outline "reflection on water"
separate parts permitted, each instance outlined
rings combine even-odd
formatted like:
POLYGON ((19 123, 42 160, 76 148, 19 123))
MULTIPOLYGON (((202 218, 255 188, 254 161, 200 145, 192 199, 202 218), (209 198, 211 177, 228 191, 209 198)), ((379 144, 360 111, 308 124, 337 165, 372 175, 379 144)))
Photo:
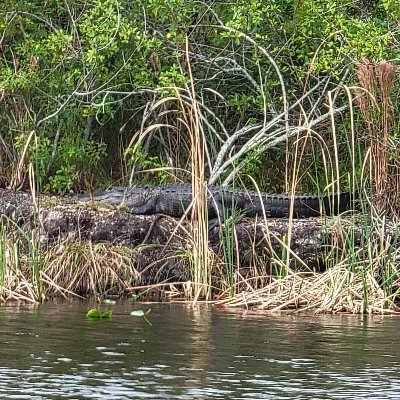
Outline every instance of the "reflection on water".
POLYGON ((133 309, 146 309, 146 305, 133 305, 127 301, 103 309, 112 308, 114 313, 111 321, 90 321, 83 316, 94 304, 76 302, 50 303, 35 308, 10 306, 0 308, 0 398, 31 399, 144 399, 292 399, 399 398, 400 380, 400 349, 398 334, 400 321, 397 317, 313 316, 286 316, 272 317, 265 314, 246 312, 234 312, 220 309, 172 304, 153 304, 150 318, 154 326, 148 326, 140 319, 129 315, 133 309))

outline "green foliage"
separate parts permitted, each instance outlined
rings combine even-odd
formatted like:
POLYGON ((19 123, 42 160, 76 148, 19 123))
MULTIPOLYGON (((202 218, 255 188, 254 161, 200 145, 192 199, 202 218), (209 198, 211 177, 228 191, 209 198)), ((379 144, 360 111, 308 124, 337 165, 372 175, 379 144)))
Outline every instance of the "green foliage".
POLYGON ((398 1, 396 0, 381 0, 380 2, 376 2, 378 3, 380 8, 384 11, 387 17, 389 17, 389 22, 396 23, 399 21, 400 17, 400 5, 398 1))
POLYGON ((86 315, 87 318, 96 320, 97 319, 110 319, 112 315, 112 311, 110 310, 106 312, 103 313, 101 312, 97 309, 92 309, 88 311, 86 315))
MULTIPOLYGON (((317 81, 330 74, 337 80, 350 63, 366 56, 372 61, 399 58, 398 33, 395 27, 400 17, 400 3, 395 0, 349 2, 345 0, 235 0, 227 7, 223 2, 214 2, 211 10, 201 2, 190 0, 139 0, 134 2, 126 0, 54 1, 27 0, 23 2, 4 2, 0 12, 1 47, 0 90, 3 105, 0 112, 3 139, 11 153, 2 162, 8 167, 14 164, 24 145, 28 131, 37 130, 37 139, 29 146, 29 160, 35 163, 39 181, 47 191, 64 192, 85 180, 94 181, 98 175, 98 168, 107 155, 114 160, 113 171, 119 168, 120 145, 128 143, 130 138, 120 138, 119 129, 129 124, 127 131, 134 132, 140 129, 143 111, 157 96, 176 95, 175 90, 161 91, 163 87, 187 88, 189 77, 185 53, 187 37, 194 81, 204 104, 230 130, 241 124, 262 119, 267 103, 268 111, 282 109, 282 95, 279 79, 272 69, 270 61, 244 39, 240 31, 251 37, 267 50, 281 71, 290 99, 303 95, 305 78, 317 81), (205 95, 205 88, 217 92, 227 101, 223 104, 215 98, 205 95), (260 87, 249 85, 241 71, 241 67, 260 87), (238 30, 231 33, 218 28, 219 22, 215 16, 226 26, 238 30)), ((144 168, 161 167, 157 142, 145 155, 127 155, 135 164, 139 159, 144 168)), ((260 162, 252 163, 252 175, 261 177, 260 162)), ((215 144, 215 138, 210 134, 207 140, 215 144)))
POLYGON ((157 169, 157 171, 153 173, 155 178, 158 183, 163 183, 167 182, 170 175, 168 173, 167 166, 163 164, 160 160, 159 156, 152 156, 148 153, 143 150, 140 144, 136 148, 128 147, 125 151, 124 157, 128 168, 132 168, 136 164, 140 164, 142 170, 146 171, 147 170, 157 169))
POLYGON ((275 25, 279 29, 281 23, 280 18, 281 13, 285 10, 284 4, 278 1, 249 0, 251 1, 238 1, 232 8, 231 18, 227 24, 227 25, 244 32, 249 33, 256 33, 260 35, 266 21, 271 24, 275 25))
POLYGON ((298 2, 295 14, 296 24, 290 27, 293 33, 293 42, 295 47, 296 61, 301 71, 306 72, 311 61, 315 60, 312 66, 314 72, 330 72, 337 73, 347 60, 357 60, 363 57, 367 57, 372 61, 377 61, 389 56, 389 44, 392 39, 392 33, 388 30, 384 20, 378 20, 374 18, 365 18, 361 13, 370 11, 367 4, 363 5, 357 2, 350 3, 344 0, 328 1, 324 0, 310 1, 312 0, 298 2))
MULTIPOLYGON (((43 185, 43 190, 56 193, 63 193, 71 189, 75 183, 84 179, 85 175, 92 173, 98 173, 100 160, 106 155, 106 148, 104 143, 91 140, 86 140, 77 135, 66 135, 61 138, 57 144, 53 144, 48 136, 42 134, 29 144, 28 151, 28 159, 35 167, 35 177, 39 185, 43 185)), ((25 147, 26 139, 25 135, 17 135, 14 140, 14 145, 16 149, 21 149, 25 147)))
MULTIPOLYGON (((159 77, 159 85, 162 87, 178 87, 180 86, 187 81, 187 79, 179 70, 178 66, 174 63, 168 70, 162 71, 160 72, 159 77)), ((172 94, 177 94, 173 91, 171 91, 172 94)))
POLYGON ((105 158, 106 141, 92 139, 85 131, 85 125, 92 132, 113 121, 121 106, 112 104, 114 99, 110 94, 70 98, 73 91, 86 92, 105 84, 114 85, 118 82, 125 82, 118 88, 125 91, 134 81, 136 85, 152 86, 152 80, 146 59, 158 46, 157 40, 151 38, 144 43, 141 24, 127 17, 131 14, 123 8, 130 3, 111 0, 99 0, 86 5, 74 1, 68 6, 56 2, 53 7, 48 3, 46 8, 38 1, 19 2, 16 17, 11 19, 8 14, 1 14, 0 22, 4 28, 4 40, 3 57, 8 61, 0 66, 0 88, 7 91, 10 101, 0 116, 7 140, 13 144, 15 150, 23 148, 26 132, 31 130, 44 118, 54 115, 39 131, 37 141, 29 146, 29 159, 36 163, 37 178, 45 190, 64 192, 82 180, 82 170, 87 175, 96 174, 99 162, 105 158), (59 137, 54 136, 60 124, 62 128, 59 137), (65 24, 77 15, 81 15, 73 23, 65 24), (87 121, 94 116, 94 122, 87 121))

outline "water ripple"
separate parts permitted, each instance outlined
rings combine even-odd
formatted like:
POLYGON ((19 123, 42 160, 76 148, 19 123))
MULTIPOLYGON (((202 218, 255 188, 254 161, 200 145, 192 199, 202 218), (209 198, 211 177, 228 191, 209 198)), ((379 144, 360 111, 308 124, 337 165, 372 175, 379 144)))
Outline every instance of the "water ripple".
POLYGON ((354 398, 397 399, 400 388, 400 346, 398 342, 398 318, 362 318, 351 316, 286 317, 272 318, 266 315, 248 312, 229 313, 225 311, 164 304, 152 306, 151 319, 154 327, 148 326, 140 320, 130 318, 131 302, 121 302, 113 307, 113 321, 88 321, 84 315, 90 307, 88 303, 47 304, 36 309, 13 308, 9 307, 0 309, 0 398, 15 399, 188 399, 333 399, 354 398))

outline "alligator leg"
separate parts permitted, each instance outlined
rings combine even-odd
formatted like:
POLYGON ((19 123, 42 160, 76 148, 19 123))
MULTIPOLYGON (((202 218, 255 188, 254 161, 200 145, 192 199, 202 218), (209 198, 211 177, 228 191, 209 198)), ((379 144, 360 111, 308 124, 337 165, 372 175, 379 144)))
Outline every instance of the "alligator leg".
POLYGON ((125 205, 129 212, 136 215, 146 215, 153 214, 157 212, 157 205, 159 201, 156 195, 153 197, 149 198, 147 202, 141 206, 131 206, 125 205))

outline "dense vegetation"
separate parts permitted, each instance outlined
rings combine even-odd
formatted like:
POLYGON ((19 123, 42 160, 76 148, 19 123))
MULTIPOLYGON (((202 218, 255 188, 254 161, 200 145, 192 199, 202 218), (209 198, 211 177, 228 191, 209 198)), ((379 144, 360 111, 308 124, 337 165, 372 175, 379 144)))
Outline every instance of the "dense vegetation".
MULTIPOLYGON (((394 0, 239 0, 225 1, 179 0, 10 0, 0 3, 0 187, 21 188, 60 194, 103 187, 115 183, 192 181, 195 191, 192 221, 185 232, 186 245, 165 256, 174 260, 178 255, 189 268, 188 294, 209 299, 213 291, 230 298, 231 305, 256 305, 276 311, 286 308, 314 309, 318 311, 399 312, 400 289, 398 223, 387 224, 386 217, 400 214, 399 84, 396 80, 400 55, 400 1, 394 0), (278 240, 282 250, 279 254, 264 246, 266 258, 250 248, 253 276, 246 280, 239 272, 235 223, 242 217, 233 213, 220 228, 220 254, 209 248, 207 217, 204 207, 204 182, 239 185, 277 192, 359 191, 361 213, 343 221, 339 217, 322 223, 336 238, 326 245, 323 274, 314 272, 291 249, 292 221, 288 219, 288 232, 277 239, 263 224, 264 241, 278 240), (272 274, 259 273, 259 266, 268 267, 272 274), (224 277, 214 284, 217 269, 224 277)), ((0 224, 0 301, 11 299, 42 300, 48 292, 71 293, 86 287, 91 294, 106 293, 123 274, 133 286, 137 275, 135 253, 153 249, 149 244, 134 249, 81 243, 64 243, 44 251, 39 235, 39 208, 35 208, 38 230, 24 232, 13 218, 0 224)))
MULTIPOLYGON (((63 193, 69 190, 88 189, 118 181, 127 182, 133 172, 161 167, 153 174, 134 174, 133 178, 162 182, 179 178, 190 180, 190 134, 196 127, 206 143, 205 176, 212 181, 231 181, 239 177, 249 184, 247 176, 251 174, 261 189, 286 191, 294 181, 297 190, 315 190, 326 186, 327 159, 334 146, 339 146, 340 176, 344 177, 354 163, 347 150, 350 127, 349 107, 352 103, 342 86, 360 85, 354 69, 355 62, 365 59, 372 63, 399 58, 400 51, 398 26, 400 6, 397 0, 362 1, 332 0, 237 0, 230 2, 212 2, 185 0, 65 0, 2 1, 0 17, 0 89, 1 93, 0 174, 2 185, 27 186, 29 169, 41 190, 63 193)), ((364 126, 356 111, 357 137, 365 138, 364 126)), ((389 133, 394 141, 398 135, 396 123, 392 123, 389 133)), ((398 85, 391 88, 394 99, 398 85)), ((362 142, 364 152, 369 145, 362 142)))

